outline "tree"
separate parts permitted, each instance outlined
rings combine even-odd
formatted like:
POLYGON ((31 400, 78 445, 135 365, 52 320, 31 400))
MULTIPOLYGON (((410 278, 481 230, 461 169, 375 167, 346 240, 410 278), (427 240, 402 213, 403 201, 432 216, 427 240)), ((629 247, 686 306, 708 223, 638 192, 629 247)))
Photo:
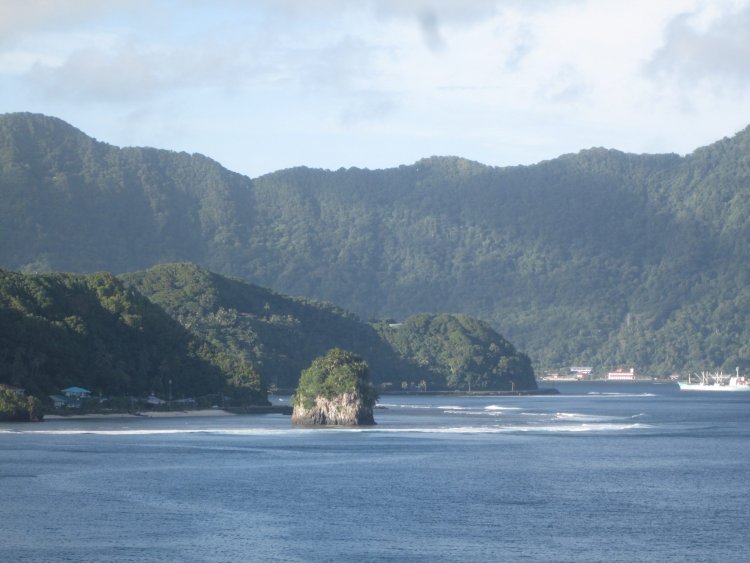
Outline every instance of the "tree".
POLYGON ((38 398, 31 396, 26 397, 15 392, 14 390, 6 388, 0 388, 0 421, 41 421, 43 416, 42 407, 41 403, 38 398))
POLYGON ((357 396, 365 409, 372 409, 378 397, 377 392, 369 381, 369 369, 367 363, 353 353, 336 348, 327 352, 324 356, 316 358, 310 367, 302 372, 297 390, 292 399, 293 406, 303 406, 308 409, 313 407, 318 396, 328 399, 345 394, 352 394, 357 396))

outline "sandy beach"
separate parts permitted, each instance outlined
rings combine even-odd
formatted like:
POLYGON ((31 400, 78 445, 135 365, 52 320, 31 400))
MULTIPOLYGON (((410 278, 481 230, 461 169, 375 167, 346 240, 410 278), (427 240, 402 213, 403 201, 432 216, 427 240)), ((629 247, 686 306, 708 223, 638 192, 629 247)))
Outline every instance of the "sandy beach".
POLYGON ((64 420, 112 418, 165 418, 188 417, 206 417, 235 416, 235 414, 222 409, 201 409, 197 410, 156 411, 147 411, 136 413, 99 413, 79 414, 63 415, 51 414, 43 416, 45 420, 64 420))

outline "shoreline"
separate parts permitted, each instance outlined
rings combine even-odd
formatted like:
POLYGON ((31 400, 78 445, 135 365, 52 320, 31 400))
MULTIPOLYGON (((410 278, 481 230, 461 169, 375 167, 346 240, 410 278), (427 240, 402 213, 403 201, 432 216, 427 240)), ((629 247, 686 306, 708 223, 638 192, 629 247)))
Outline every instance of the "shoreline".
POLYGON ((127 419, 160 418, 203 417, 220 417, 259 414, 291 414, 291 407, 283 406, 251 406, 247 407, 216 409, 205 409, 162 411, 145 411, 133 413, 123 412, 117 413, 111 412, 62 415, 58 414, 45 414, 43 420, 74 420, 97 419, 113 419, 122 418, 127 419))
POLYGON ((161 411, 149 411, 132 413, 124 412, 117 413, 111 412, 62 415, 58 414, 44 414, 44 420, 73 420, 96 419, 115 419, 119 418, 128 419, 155 418, 174 418, 194 416, 196 417, 219 416, 233 416, 233 414, 225 410, 219 409, 201 409, 199 410, 161 411))

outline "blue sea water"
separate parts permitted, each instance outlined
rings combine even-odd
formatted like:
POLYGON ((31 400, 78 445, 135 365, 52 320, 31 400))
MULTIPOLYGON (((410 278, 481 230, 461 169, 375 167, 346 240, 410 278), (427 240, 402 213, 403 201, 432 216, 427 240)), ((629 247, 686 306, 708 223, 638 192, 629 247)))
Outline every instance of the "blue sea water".
POLYGON ((750 394, 684 393, 672 385, 557 383, 562 395, 529 397, 384 396, 376 413, 377 426, 369 429, 297 429, 283 415, 77 420, 52 420, 39 424, 0 424, 0 561, 734 561, 750 561, 748 529, 750 518, 750 394))

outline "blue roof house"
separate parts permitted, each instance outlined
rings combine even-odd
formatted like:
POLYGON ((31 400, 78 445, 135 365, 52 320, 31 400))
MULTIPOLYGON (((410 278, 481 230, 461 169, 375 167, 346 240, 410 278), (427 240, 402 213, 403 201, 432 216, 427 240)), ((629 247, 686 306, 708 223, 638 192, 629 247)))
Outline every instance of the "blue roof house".
POLYGON ((73 386, 62 390, 62 393, 67 397, 72 397, 80 399, 89 397, 92 392, 88 390, 80 387, 73 386))

